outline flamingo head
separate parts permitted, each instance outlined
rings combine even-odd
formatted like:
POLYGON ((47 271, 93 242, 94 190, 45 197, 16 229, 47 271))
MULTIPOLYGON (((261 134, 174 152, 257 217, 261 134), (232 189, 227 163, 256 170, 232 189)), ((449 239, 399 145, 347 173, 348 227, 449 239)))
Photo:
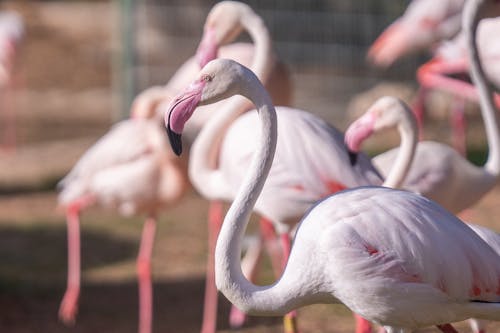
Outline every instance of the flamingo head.
POLYGON ((218 101, 229 97, 237 93, 237 83, 244 81, 244 76, 252 71, 234 61, 227 59, 215 59, 207 64, 200 72, 197 78, 187 87, 185 91, 174 98, 165 114, 165 124, 167 132, 172 148, 177 155, 182 154, 182 145, 181 138, 185 123, 188 121, 193 114, 197 106, 214 103, 218 101))
POLYGON ((397 98, 389 96, 386 96, 379 99, 367 110, 365 114, 350 125, 345 134, 345 143, 350 153, 359 153, 362 143, 373 134, 382 130, 394 128, 402 124, 412 123, 414 128, 416 128, 416 121, 414 116, 410 109, 404 102, 397 98))
POLYGON ((242 23, 249 13, 253 12, 251 8, 246 4, 234 1, 222 1, 214 6, 208 15, 205 23, 203 36, 196 53, 197 61, 201 68, 205 66, 210 61, 217 58, 218 48, 235 40, 238 35, 242 32, 243 28, 242 23))
POLYGON ((463 5, 463 1, 437 1, 429 0, 427 1, 412 1, 403 15, 387 28, 376 40, 370 48, 367 56, 369 61, 378 66, 387 67, 394 63, 397 60, 407 55, 435 47, 438 42, 454 37, 461 30, 461 14, 463 5))

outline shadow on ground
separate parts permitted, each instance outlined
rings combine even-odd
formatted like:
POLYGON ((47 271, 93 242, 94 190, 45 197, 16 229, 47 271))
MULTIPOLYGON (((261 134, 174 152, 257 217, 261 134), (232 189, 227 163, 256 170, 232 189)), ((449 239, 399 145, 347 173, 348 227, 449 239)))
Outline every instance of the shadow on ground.
MULTIPOLYGON (((98 283, 82 281, 80 312, 74 327, 66 327, 56 319, 60 300, 64 292, 66 275, 66 228, 42 226, 44 227, 26 229, 13 227, 0 227, 0 332, 18 333, 23 332, 55 333, 60 332, 122 332, 137 332, 137 316, 138 302, 136 280, 98 283)), ((201 276, 188 279, 154 282, 155 311, 154 326, 156 332, 198 332, 201 324, 204 286, 204 280, 201 276)), ((135 258, 138 246, 135 242, 87 231, 82 231, 82 263, 85 270, 135 258)), ((219 300, 220 308, 218 322, 218 329, 227 329, 228 302, 220 295, 219 300)), ((248 325, 262 325, 267 326, 280 323, 280 318, 251 318, 248 325)))

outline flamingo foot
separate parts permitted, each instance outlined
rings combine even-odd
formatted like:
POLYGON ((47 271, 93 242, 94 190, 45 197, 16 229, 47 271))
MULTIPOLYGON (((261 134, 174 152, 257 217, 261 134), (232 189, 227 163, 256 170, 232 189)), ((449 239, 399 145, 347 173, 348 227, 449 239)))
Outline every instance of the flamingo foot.
POLYGON ((297 313, 295 310, 286 314, 283 318, 284 333, 299 333, 299 331, 297 325, 297 313))
POLYGON ((246 314, 244 313, 234 306, 232 306, 230 311, 229 320, 230 327, 233 329, 237 329, 242 327, 245 323, 247 318, 246 314))
POLYGON ((78 288, 68 288, 66 291, 62 301, 60 305, 59 312, 59 319, 65 324, 69 326, 74 325, 77 312, 78 312, 78 304, 79 292, 78 288))
POLYGON ((372 332, 372 328, 371 323, 362 317, 356 314, 354 314, 354 315, 356 322, 356 328, 355 332, 358 333, 370 333, 372 332))

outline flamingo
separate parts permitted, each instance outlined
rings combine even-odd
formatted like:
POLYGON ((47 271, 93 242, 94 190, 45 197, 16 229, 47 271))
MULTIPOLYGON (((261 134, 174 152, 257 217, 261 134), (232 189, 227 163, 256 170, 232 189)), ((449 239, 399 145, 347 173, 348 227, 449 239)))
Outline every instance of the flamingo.
MULTIPOLYGON (((131 119, 125 120, 117 124, 81 157, 71 172, 60 183, 61 192, 58 205, 66 210, 68 229, 68 285, 60 306, 59 315, 62 321, 69 324, 74 322, 77 312, 80 289, 79 216, 81 211, 91 205, 98 205, 117 210, 123 215, 147 214, 148 218, 145 222, 137 264, 139 281, 139 333, 147 333, 151 332, 152 316, 152 287, 150 273, 151 258, 157 213, 162 209, 167 208, 179 200, 190 185, 187 176, 187 161, 176 159, 164 146, 164 131, 157 129, 161 122, 158 118, 162 103, 169 102, 181 88, 183 82, 188 82, 199 72, 196 57, 192 57, 182 65, 165 86, 150 87, 137 96, 131 106, 131 119), (119 148, 124 146, 131 147, 126 150, 119 148)), ((275 100, 286 104, 290 103, 290 82, 287 71, 277 58, 273 58, 269 78, 265 82, 272 92, 275 100)), ((258 45, 254 47, 246 42, 221 46, 219 55, 231 57, 248 64, 258 51, 258 45)), ((192 141, 199 131, 205 119, 212 113, 211 109, 221 107, 222 104, 207 107, 189 129, 188 143, 192 141)), ((247 265, 251 267, 252 258, 249 256, 247 265)))
MULTIPOLYGON (((500 297, 497 293, 500 273, 500 258, 486 243, 461 221, 433 202, 414 193, 379 187, 365 187, 343 191, 328 197, 316 204, 302 220, 297 230, 292 250, 281 278, 271 286, 257 286, 248 281, 242 273, 240 264, 241 242, 252 208, 258 210, 269 198, 259 197, 273 181, 264 183, 272 171, 273 158, 280 142, 277 132, 286 127, 281 125, 284 113, 276 113, 268 95, 254 74, 246 68, 232 61, 219 59, 208 63, 188 90, 173 102, 166 125, 174 152, 178 155, 181 151, 180 132, 197 104, 210 103, 234 94, 240 94, 251 100, 257 108, 261 125, 260 132, 253 132, 252 139, 259 138, 253 158, 247 164, 247 173, 226 216, 217 241, 215 262, 217 288, 237 307, 249 314, 270 316, 281 315, 299 307, 316 303, 343 303, 353 311, 372 321, 384 326, 388 332, 408 332, 412 329, 438 324, 444 331, 449 328, 448 322, 457 321, 473 316, 491 320, 500 320, 500 297)), ((207 186, 224 184, 220 172, 207 186)))
POLYGON ((152 292, 150 263, 156 224, 156 217, 159 210, 174 204, 181 198, 187 187, 184 161, 172 162, 171 153, 166 149, 164 132, 156 119, 138 119, 124 120, 117 124, 83 155, 71 171, 60 183, 59 205, 66 210, 68 233, 68 285, 60 306, 59 315, 62 321, 68 324, 73 323, 76 315, 80 288, 80 275, 79 212, 89 206, 94 204, 113 209, 126 216, 144 214, 148 216, 144 225, 139 253, 137 260, 137 270, 139 281, 140 308, 139 319, 139 333, 151 333, 152 315, 152 292))
MULTIPOLYGON (((421 87, 424 91, 428 91, 432 89, 437 89, 448 92, 456 97, 452 114, 453 136, 454 145, 460 153, 465 154, 465 131, 466 127, 464 111, 464 106, 465 98, 477 103, 478 99, 477 90, 469 83, 461 78, 469 71, 469 67, 466 55, 466 50, 464 34, 461 33, 451 41, 445 41, 437 48, 435 56, 431 60, 420 66, 417 72, 417 78, 421 87)), ((500 70, 500 63, 497 59, 500 51, 493 38, 500 27, 500 21, 497 17, 492 19, 485 19, 480 22, 478 33, 478 47, 480 55, 484 65, 485 73, 488 79, 494 86, 496 91, 500 90, 500 81, 497 76, 500 70)), ((420 122, 422 117, 423 101, 420 101, 421 106, 417 109, 420 122)), ((495 93, 495 103, 500 106, 500 96, 495 93)), ((420 98, 425 97, 426 92, 419 94, 420 98)))
POLYGON ((461 15, 463 6, 465 0, 444 0, 440 1, 424 0, 413 0, 407 8, 402 16, 394 22, 377 38, 368 51, 368 59, 373 63, 379 66, 388 67, 398 59, 408 54, 434 47, 440 41, 452 38, 459 33, 461 26, 461 15))
MULTIPOLYGON (((464 57, 457 57, 466 51, 461 52, 460 21, 464 0, 445 0, 441 1, 421 0, 414 0, 408 7, 403 16, 398 19, 381 34, 373 44, 368 52, 368 59, 377 66, 387 67, 400 57, 425 49, 430 48, 434 50, 435 54, 433 58, 418 69, 417 76, 420 88, 414 108, 420 129, 422 128, 424 111, 424 100, 429 90, 436 88, 450 92, 458 98, 452 111, 453 140, 456 148, 465 155, 465 125, 463 96, 477 102, 477 96, 472 86, 460 80, 448 78, 446 74, 461 74, 467 71, 467 65, 464 57), (451 43, 446 41, 454 37, 457 40, 451 43)), ((493 80, 497 80, 498 63, 495 58, 498 53, 497 47, 491 47, 496 44, 489 41, 491 37, 491 31, 495 29, 491 24, 483 21, 482 25, 489 25, 489 28, 480 29, 479 48, 486 55, 485 62, 485 68, 487 73, 493 80)), ((482 15, 490 17, 500 16, 500 6, 492 2, 482 15)))
POLYGON ((4 132, 5 148, 11 150, 15 148, 15 130, 13 106, 11 101, 12 91, 14 87, 14 81, 13 74, 15 67, 15 63, 17 59, 20 45, 22 41, 24 33, 24 24, 22 18, 17 12, 11 11, 2 11, 0 14, 0 88, 2 104, 1 107, 4 111, 4 132))
MULTIPOLYGON (((376 103, 361 117, 357 120, 346 130, 345 141, 348 149, 355 153, 359 152, 361 144, 370 136, 376 133, 393 128, 397 128, 401 138, 400 146, 398 149, 398 159, 393 161, 395 165, 400 164, 400 169, 406 174, 411 164, 412 171, 415 168, 428 168, 431 170, 421 170, 421 174, 428 174, 437 173, 433 169, 439 166, 439 159, 436 164, 423 163, 424 159, 421 155, 420 160, 414 161, 415 145, 418 158, 418 151, 422 156, 421 148, 430 157, 432 152, 433 142, 429 145, 426 145, 426 141, 420 142, 417 146, 417 122, 415 116, 409 108, 405 106, 404 102, 392 97, 383 97, 376 103)), ((495 233, 485 228, 470 224, 468 225, 500 255, 500 237, 495 233)), ((414 176, 414 186, 412 190, 425 195, 429 195, 429 191, 427 187, 427 181, 422 178, 418 178, 414 176)), ((471 320, 471 326, 474 332, 484 333, 483 323, 476 320, 471 320)), ((433 155, 438 156, 441 150, 452 156, 457 156, 456 151, 442 144, 443 148, 436 150, 433 155)), ((437 196, 436 202, 440 204, 443 198, 447 195, 437 196)), ((443 166, 444 169, 438 174, 446 174, 446 167, 443 166)))

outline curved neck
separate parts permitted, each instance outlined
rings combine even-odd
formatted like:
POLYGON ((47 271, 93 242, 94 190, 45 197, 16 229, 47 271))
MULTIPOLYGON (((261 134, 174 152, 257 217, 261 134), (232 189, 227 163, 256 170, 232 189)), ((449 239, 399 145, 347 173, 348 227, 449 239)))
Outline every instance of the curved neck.
POLYGON ((476 0, 472 1, 468 1, 464 9, 463 18, 463 29, 465 33, 470 67, 470 72, 473 82, 478 90, 479 98, 479 102, 484 123, 489 150, 489 155, 486 163, 484 167, 485 170, 498 178, 500 174, 500 135, 498 113, 494 105, 492 89, 485 76, 479 56, 476 40, 478 26, 480 19, 480 12, 484 4, 484 0, 476 0))
MULTIPOLYGON (((191 148, 189 171, 190 178, 197 190, 203 195, 210 198, 216 193, 220 193, 221 187, 217 180, 214 180, 214 171, 216 171, 219 152, 222 141, 227 129, 233 121, 248 109, 248 101, 240 96, 234 96, 226 101, 222 110, 218 111, 203 128, 191 148)), ((272 66, 274 55, 270 36, 261 18, 255 14, 245 16, 241 23, 251 36, 255 46, 254 58, 250 69, 254 72, 261 82, 265 82, 269 75, 272 66)))
POLYGON ((257 108, 261 124, 261 132, 251 164, 235 198, 225 217, 217 242, 215 252, 215 275, 217 288, 234 304, 239 308, 248 313, 274 315, 284 314, 299 304, 300 286, 291 286, 281 280, 273 286, 256 286, 246 279, 242 272, 240 259, 241 255, 241 246, 245 230, 256 201, 263 187, 266 178, 269 173, 274 155, 277 139, 277 123, 275 110, 267 93, 263 90, 258 90, 254 86, 246 96, 251 99, 257 108))
POLYGON ((410 168, 415 152, 416 147, 418 140, 418 131, 416 121, 412 118, 407 117, 398 124, 398 132, 400 133, 401 141, 397 157, 391 169, 382 186, 393 188, 400 188, 402 185, 410 168))

